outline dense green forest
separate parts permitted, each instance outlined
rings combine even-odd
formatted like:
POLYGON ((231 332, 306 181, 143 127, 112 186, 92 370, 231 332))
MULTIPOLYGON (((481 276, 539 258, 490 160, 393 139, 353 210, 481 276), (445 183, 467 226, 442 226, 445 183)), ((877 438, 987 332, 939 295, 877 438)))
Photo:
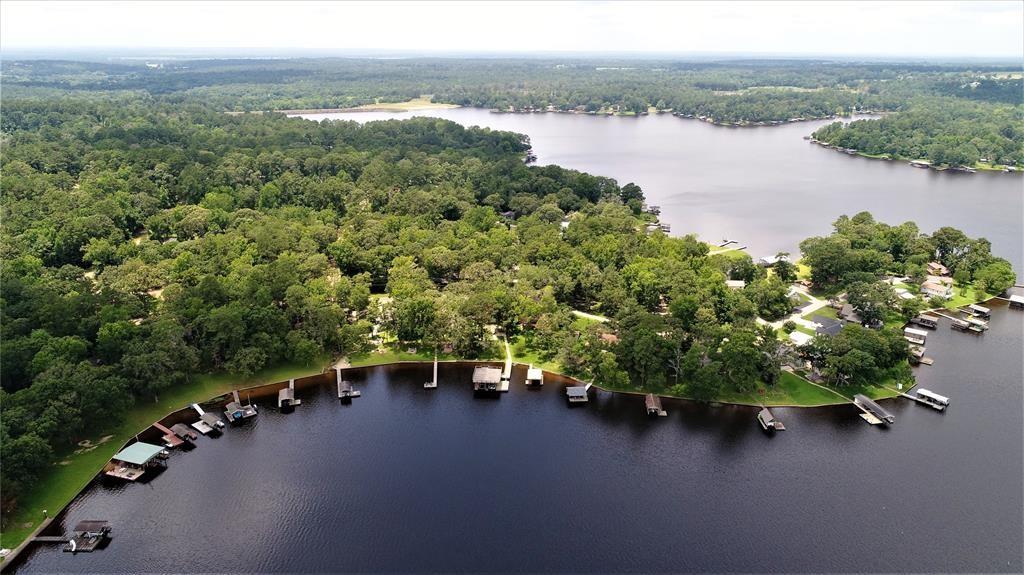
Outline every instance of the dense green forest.
POLYGON ((844 125, 837 122, 817 130, 813 135, 817 140, 843 148, 851 148, 864 153, 911 160, 926 159, 934 165, 975 167, 979 163, 1008 166, 1024 166, 1024 106, 993 104, 946 98, 915 99, 908 110, 876 120, 858 120, 844 125))

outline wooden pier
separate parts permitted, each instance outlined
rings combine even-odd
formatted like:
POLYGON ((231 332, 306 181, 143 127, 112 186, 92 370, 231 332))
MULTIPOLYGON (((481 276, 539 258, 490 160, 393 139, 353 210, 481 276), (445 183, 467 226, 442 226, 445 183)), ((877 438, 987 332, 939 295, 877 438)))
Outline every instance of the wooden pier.
POLYGON ((158 422, 155 422, 152 426, 162 433, 162 440, 164 441, 164 445, 169 448, 174 448, 181 445, 185 442, 180 438, 170 429, 158 422))
POLYGON ((433 376, 432 380, 424 383, 424 388, 429 389, 436 389, 438 384, 438 361, 436 353, 435 355, 433 365, 433 376))
POLYGON ((498 387, 498 392, 508 392, 510 384, 512 367, 512 356, 510 347, 506 338, 504 344, 506 355, 504 367, 498 387))

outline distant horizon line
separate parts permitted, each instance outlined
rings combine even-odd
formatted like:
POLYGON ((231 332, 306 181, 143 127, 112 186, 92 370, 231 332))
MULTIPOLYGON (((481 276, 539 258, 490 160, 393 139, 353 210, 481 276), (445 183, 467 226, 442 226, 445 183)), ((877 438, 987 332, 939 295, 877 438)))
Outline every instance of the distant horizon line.
POLYGON ((461 59, 478 58, 490 59, 509 58, 542 59, 585 59, 606 58, 628 60, 682 60, 689 59, 697 61, 746 59, 761 60, 777 59, 900 62, 970 62, 974 63, 991 62, 1020 64, 1024 68, 1024 55, 969 55, 937 54, 931 55, 792 52, 652 51, 586 51, 552 50, 518 51, 490 50, 428 50, 370 49, 320 49, 264 47, 120 47, 85 46, 52 48, 38 47, 0 47, 0 59, 71 59, 84 58, 175 60, 194 59, 277 59, 314 58, 395 59, 445 58, 461 59))

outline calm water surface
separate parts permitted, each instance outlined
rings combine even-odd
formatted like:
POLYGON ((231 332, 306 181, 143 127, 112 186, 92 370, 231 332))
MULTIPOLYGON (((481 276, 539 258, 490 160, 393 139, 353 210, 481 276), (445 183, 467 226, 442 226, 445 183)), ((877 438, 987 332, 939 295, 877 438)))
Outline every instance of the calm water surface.
POLYGON ((215 438, 200 438, 194 451, 173 453, 166 471, 146 484, 117 485, 98 480, 73 503, 57 530, 83 519, 109 519, 116 533, 107 550, 74 556, 46 546, 35 546, 22 566, 24 573, 176 571, 261 572, 387 571, 566 572, 737 571, 1020 572, 1022 568, 1022 335, 1024 314, 996 303, 990 332, 979 337, 952 331, 945 322, 928 336, 928 351, 937 364, 917 370, 922 386, 953 398, 944 414, 902 399, 885 403, 897 418, 891 429, 867 426, 852 407, 774 410, 789 429, 772 437, 761 432, 749 407, 710 408, 684 402, 667 402, 668 418, 647 419, 641 398, 592 391, 589 405, 569 409, 557 381, 533 392, 521 384, 525 369, 516 368, 511 391, 496 399, 473 398, 467 366, 442 365, 438 390, 423 390, 430 366, 376 368, 350 373, 364 397, 344 406, 333 397, 331 384, 300 389, 303 405, 286 415, 265 401, 258 419, 215 438))
POLYGON ((662 220, 670 224, 674 234, 696 233, 709 243, 732 238, 748 246, 754 258, 783 251, 798 253, 797 243, 808 236, 829 234, 831 222, 840 215, 868 211, 891 225, 914 220, 927 234, 942 226, 958 227, 973 237, 986 237, 992 242, 994 253, 1011 261, 1020 276, 1024 273, 1024 175, 989 173, 959 174, 912 168, 904 162, 888 162, 846 155, 802 140, 827 121, 797 123, 774 127, 727 128, 665 115, 638 117, 600 117, 566 114, 497 114, 481 109, 462 108, 397 113, 378 112, 304 115, 308 119, 352 119, 360 121, 427 116, 446 118, 468 126, 476 125, 528 134, 540 164, 553 164, 616 178, 622 184, 632 181, 642 186, 650 204, 662 207, 662 220))

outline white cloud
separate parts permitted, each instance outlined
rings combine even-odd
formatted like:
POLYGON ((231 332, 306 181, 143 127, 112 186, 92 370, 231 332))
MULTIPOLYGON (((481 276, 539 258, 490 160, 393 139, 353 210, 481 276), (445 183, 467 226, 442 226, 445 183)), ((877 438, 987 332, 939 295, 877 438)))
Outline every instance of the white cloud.
POLYGON ((4 0, 0 5, 0 46, 4 50, 98 48, 239 48, 300 49, 328 52, 377 51, 546 52, 550 51, 762 53, 980 57, 991 56, 1024 57, 1024 2, 701 2, 679 3, 657 2, 489 2, 483 3, 451 2, 336 3, 318 2, 31 2, 4 0))

